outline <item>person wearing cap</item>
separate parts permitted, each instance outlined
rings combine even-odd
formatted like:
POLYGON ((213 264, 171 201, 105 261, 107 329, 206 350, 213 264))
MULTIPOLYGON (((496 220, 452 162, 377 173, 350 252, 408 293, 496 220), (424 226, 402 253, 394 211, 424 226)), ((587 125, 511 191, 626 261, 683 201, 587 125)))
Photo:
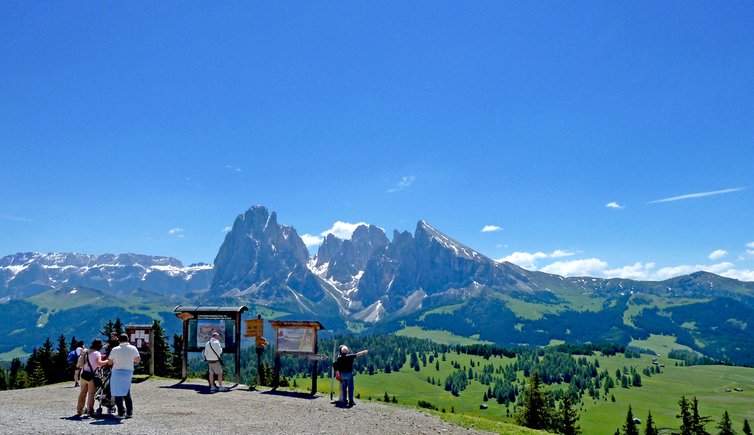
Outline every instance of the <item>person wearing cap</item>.
POLYGON ((220 341, 220 334, 215 330, 211 335, 210 339, 206 344, 203 353, 204 357, 208 364, 209 370, 208 379, 210 392, 223 391, 228 391, 228 388, 222 386, 223 367, 221 357, 223 351, 220 341), (213 380, 216 375, 217 377, 217 387, 214 383, 213 380))
POLYGON ((351 407, 355 405, 354 398, 354 379, 353 366, 354 360, 358 357, 368 353, 368 350, 364 350, 354 353, 350 353, 348 347, 345 345, 340 345, 340 355, 336 361, 335 364, 341 375, 341 380, 343 391, 343 400, 348 399, 347 406, 351 407))
POLYGON ((119 417, 131 418, 133 414, 133 405, 130 392, 130 388, 134 371, 134 364, 140 362, 141 358, 138 349, 129 343, 128 334, 119 334, 118 339, 119 345, 110 349, 108 362, 113 367, 110 380, 110 391, 115 400, 119 417))

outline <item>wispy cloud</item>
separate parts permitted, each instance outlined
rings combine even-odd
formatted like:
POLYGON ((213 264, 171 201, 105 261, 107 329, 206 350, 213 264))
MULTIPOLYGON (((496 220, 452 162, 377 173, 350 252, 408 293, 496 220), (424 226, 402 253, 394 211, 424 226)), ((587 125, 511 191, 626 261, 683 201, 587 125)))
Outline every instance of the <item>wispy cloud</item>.
POLYGON ((743 187, 738 187, 736 188, 732 188, 714 191, 694 193, 688 194, 651 201, 647 204, 661 203, 678 201, 682 200, 699 198, 718 195, 736 192, 741 191, 747 189, 743 187))
POLYGON ((746 251, 747 255, 752 256, 754 256, 754 241, 751 242, 746 244, 747 249, 746 251))
POLYGON ((369 225, 364 222, 351 223, 340 221, 336 221, 330 229, 324 231, 319 235, 324 238, 328 234, 332 234, 337 237, 343 239, 350 239, 352 235, 356 228, 362 225, 369 225))
POLYGON ((169 230, 168 229, 168 234, 179 238, 184 238, 184 236, 185 230, 181 228, 176 227, 169 230))
POLYGON ((503 229, 504 228, 494 225, 485 225, 480 232, 493 232, 502 231, 503 229))
POLYGON ((708 254, 708 258, 712 260, 718 260, 725 257, 729 255, 730 254, 726 251, 722 249, 718 249, 708 254))
POLYGON ((304 243, 307 247, 307 248, 320 245, 323 241, 323 238, 315 235, 306 234, 302 234, 301 237, 304 243))
POLYGON ((231 165, 226 165, 225 168, 228 171, 235 173, 241 173, 242 171, 243 170, 239 167, 238 167, 231 165))
POLYGON ((607 203, 605 206, 605 207, 615 209, 623 209, 626 207, 614 201, 613 202, 607 203))
POLYGON ((14 216, 2 214, 0 214, 0 219, 18 222, 25 222, 29 223, 34 221, 33 220, 21 217, 14 216))
POLYGON ((393 193, 404 190, 413 184, 416 179, 416 177, 412 175, 402 177, 395 187, 388 189, 386 193, 393 193))
POLYGON ((336 221, 331 228, 322 232, 318 235, 306 234, 300 235, 305 245, 309 248, 317 246, 323 243, 325 237, 329 234, 331 234, 341 239, 350 239, 356 228, 362 225, 369 225, 364 222, 351 223, 340 221, 336 221))
POLYGON ((226 233, 230 232, 232 229, 232 227, 231 226, 228 226, 224 227, 221 231, 221 232, 226 233))

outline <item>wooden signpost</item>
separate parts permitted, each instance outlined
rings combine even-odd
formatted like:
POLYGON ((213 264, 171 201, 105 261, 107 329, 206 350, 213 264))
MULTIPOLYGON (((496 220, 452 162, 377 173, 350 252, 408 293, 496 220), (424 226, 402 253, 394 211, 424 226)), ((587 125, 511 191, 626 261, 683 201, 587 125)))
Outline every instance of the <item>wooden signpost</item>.
POLYGON ((129 343, 136 347, 140 354, 145 353, 149 355, 149 372, 150 376, 154 376, 155 371, 154 350, 153 352, 154 336, 153 325, 149 324, 145 324, 141 325, 125 325, 125 332, 129 339, 129 343))
POLYGON ((326 329, 319 322, 313 321, 270 321, 271 325, 275 328, 275 335, 276 339, 274 373, 273 388, 277 388, 279 382, 280 368, 280 354, 295 354, 302 358, 308 359, 312 361, 312 387, 311 394, 315 395, 317 391, 317 373, 318 361, 330 359, 325 355, 317 355, 318 349, 317 335, 318 331, 326 329))
POLYGON ((201 306, 177 306, 174 311, 179 319, 183 320, 183 332, 184 342, 182 364, 182 377, 185 381, 187 374, 188 352, 203 352, 206 343, 214 332, 219 332, 223 353, 234 354, 236 383, 240 384, 240 366, 241 318, 243 312, 248 310, 247 306, 233 307, 201 306))

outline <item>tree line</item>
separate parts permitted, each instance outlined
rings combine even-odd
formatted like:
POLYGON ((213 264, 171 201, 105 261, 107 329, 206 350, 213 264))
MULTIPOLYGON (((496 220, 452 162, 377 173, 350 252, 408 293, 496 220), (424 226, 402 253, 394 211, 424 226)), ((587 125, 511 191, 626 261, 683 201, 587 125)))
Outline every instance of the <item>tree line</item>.
MULTIPOLYGON (((62 333, 54 343, 49 337, 38 347, 34 347, 28 358, 24 361, 20 358, 13 358, 8 369, 0 365, 0 390, 19 389, 35 387, 67 381, 72 381, 73 369, 72 364, 68 362, 68 354, 76 349, 79 343, 83 341, 73 336, 68 340, 62 333)), ((168 345, 164 330, 159 320, 154 320, 152 325, 154 333, 153 352, 155 360, 155 375, 167 377, 179 377, 182 360, 182 340, 180 335, 174 335, 172 351, 168 345)), ((118 335, 125 333, 124 326, 119 318, 114 321, 110 320, 99 331, 106 341, 112 331, 118 335)), ((148 373, 150 365, 149 356, 145 355, 141 363, 136 368, 136 374, 148 373)), ((88 347, 91 342, 83 342, 84 346, 88 347)))

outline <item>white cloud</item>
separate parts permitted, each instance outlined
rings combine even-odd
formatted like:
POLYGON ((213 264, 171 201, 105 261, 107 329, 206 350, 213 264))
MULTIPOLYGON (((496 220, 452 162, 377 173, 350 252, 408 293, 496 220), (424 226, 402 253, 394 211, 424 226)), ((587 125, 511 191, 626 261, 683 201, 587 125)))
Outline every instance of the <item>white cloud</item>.
POLYGON ((302 234, 301 237, 303 241, 308 248, 311 247, 320 245, 323 241, 323 238, 315 235, 306 234, 302 234))
POLYGON ((502 262, 507 261, 526 269, 537 270, 537 261, 546 258, 559 258, 572 256, 576 253, 558 249, 549 254, 542 252, 533 253, 517 251, 505 257, 501 258, 495 261, 502 262))
POLYGON ((556 258, 569 257, 575 255, 575 253, 573 252, 562 250, 555 250, 548 256, 552 258, 556 258))
POLYGON ((735 270, 733 268, 734 264, 729 262, 725 262, 721 263, 708 265, 681 265, 661 268, 654 274, 653 279, 656 280, 663 280, 682 275, 684 275, 700 271, 704 271, 713 273, 728 277, 732 277, 730 272, 735 270))
POLYGON ((176 227, 169 230, 168 229, 168 234, 174 236, 181 238, 185 237, 184 236, 185 230, 181 228, 176 227))
POLYGON ((624 266, 620 268, 604 270, 606 271, 600 276, 608 278, 619 278, 637 280, 647 280, 651 279, 651 270, 655 267, 655 263, 651 262, 645 263, 637 262, 632 265, 624 266))
POLYGON ((625 207, 614 201, 609 203, 608 203, 604 206, 608 208, 619 209, 624 209, 625 207))
POLYGON ((540 269, 542 272, 551 273, 564 276, 599 276, 602 272, 607 267, 607 263, 596 258, 590 258, 592 259, 587 259, 567 261, 558 261, 540 269))
POLYGON ((751 248, 754 249, 754 241, 750 242, 745 245, 747 248, 751 248))
POLYGON ((483 227, 483 229, 479 232, 493 232, 502 231, 503 229, 504 228, 494 225, 487 225, 483 227))
POLYGON ((531 253, 525 252, 521 252, 517 251, 507 256, 496 261, 501 262, 509 262, 517 265, 523 268, 536 270, 537 266, 537 259, 547 258, 548 255, 542 252, 531 253))
POLYGON ((743 281, 754 281, 754 270, 742 269, 737 269, 733 262, 722 262, 710 264, 689 264, 663 267, 657 270, 655 262, 637 262, 633 264, 615 268, 610 268, 607 262, 598 258, 580 259, 565 261, 560 260, 540 267, 538 263, 547 258, 552 259, 576 255, 572 251, 556 250, 549 254, 542 252, 515 252, 506 257, 496 260, 500 262, 507 261, 529 270, 536 270, 568 277, 585 276, 600 278, 616 278, 652 281, 662 281, 667 279, 700 271, 704 271, 743 281))
POLYGON ((686 194, 678 196, 655 200, 649 202, 649 204, 671 202, 689 199, 699 198, 717 195, 731 193, 741 191, 746 189, 742 187, 738 187, 736 188, 732 188, 715 191, 686 194))
POLYGON ((231 172, 237 173, 241 173, 242 171, 242 169, 241 168, 230 165, 226 165, 225 168, 227 170, 231 172))
POLYGON ((386 193, 392 193, 400 191, 405 189, 412 185, 416 179, 416 177, 412 175, 402 177, 395 187, 388 189, 386 193))
POLYGON ((337 237, 343 239, 350 239, 353 233, 357 227, 363 225, 368 225, 364 222, 354 223, 349 223, 340 221, 336 221, 331 228, 321 233, 320 236, 325 237, 329 234, 332 234, 337 237))
POLYGON ((712 260, 718 260, 725 257, 729 254, 727 251, 721 249, 717 249, 709 254, 708 258, 712 260))
POLYGON ((232 228, 231 226, 227 226, 220 231, 226 233, 231 232, 232 228))

